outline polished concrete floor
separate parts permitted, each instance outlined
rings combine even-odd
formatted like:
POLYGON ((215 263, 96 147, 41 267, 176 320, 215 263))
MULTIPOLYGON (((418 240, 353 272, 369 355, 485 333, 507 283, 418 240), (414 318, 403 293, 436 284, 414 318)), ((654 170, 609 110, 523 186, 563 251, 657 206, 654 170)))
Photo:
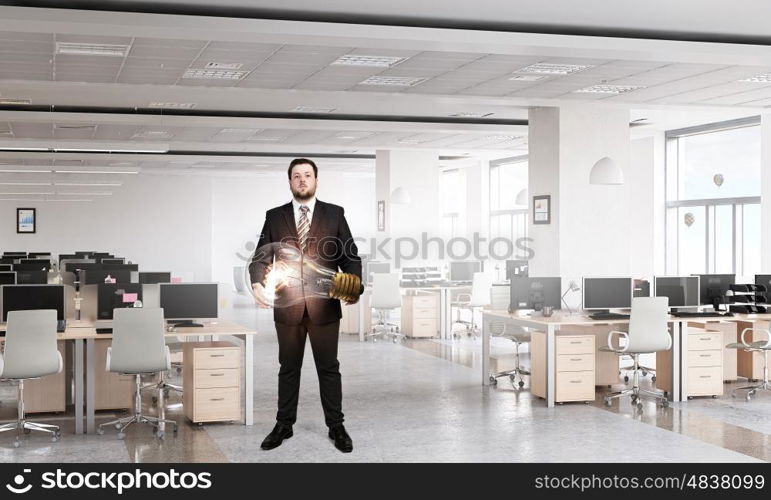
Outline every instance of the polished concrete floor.
MULTIPOLYGON (((346 426, 354 441, 354 453, 344 455, 335 449, 326 434, 318 391, 318 384, 309 345, 304 366, 298 418, 293 437, 276 450, 262 451, 258 445, 274 424, 277 387, 277 344, 270 312, 236 304, 225 315, 261 331, 255 341, 255 424, 249 427, 237 424, 193 425, 185 419, 178 404, 166 412, 181 424, 177 435, 158 440, 147 425, 130 429, 124 442, 110 429, 103 435, 75 435, 71 410, 66 415, 41 415, 36 419, 63 425, 62 441, 54 443, 44 436, 31 434, 19 450, 12 447, 13 436, 0 434, 0 461, 9 462, 514 462, 742 462, 771 461, 771 394, 760 394, 751 402, 731 397, 696 399, 664 409, 647 402, 641 415, 633 412, 628 400, 605 408, 600 391, 594 404, 567 404, 548 409, 542 399, 532 397, 527 388, 514 389, 505 378, 495 387, 481 387, 479 368, 481 348, 480 340, 409 340, 403 343, 378 342, 359 343, 356 336, 342 335, 339 352, 343 380, 346 426)), ((11 385, 0 387, 2 421, 14 418, 15 392, 11 385)), ((492 351, 503 359, 511 356, 512 346, 496 341, 492 351)), ((99 423, 123 413, 98 413, 99 423)), ((171 403, 179 403, 179 398, 171 395, 171 403)))

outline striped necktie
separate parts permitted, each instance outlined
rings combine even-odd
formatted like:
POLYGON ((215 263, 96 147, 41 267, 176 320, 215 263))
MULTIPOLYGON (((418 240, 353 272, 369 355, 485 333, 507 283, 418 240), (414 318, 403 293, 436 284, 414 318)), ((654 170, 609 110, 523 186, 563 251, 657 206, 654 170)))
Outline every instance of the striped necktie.
POLYGON ((299 239, 299 247, 301 252, 305 253, 307 249, 306 248, 310 224, 307 215, 309 211, 309 207, 306 205, 300 205, 299 209, 300 211, 300 215, 299 222, 297 228, 299 239))

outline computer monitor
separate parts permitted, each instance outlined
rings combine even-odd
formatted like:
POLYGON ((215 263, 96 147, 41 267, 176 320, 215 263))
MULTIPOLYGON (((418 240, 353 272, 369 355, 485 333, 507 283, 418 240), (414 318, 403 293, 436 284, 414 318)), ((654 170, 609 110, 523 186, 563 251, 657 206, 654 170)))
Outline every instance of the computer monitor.
POLYGON ((633 278, 625 277, 627 278, 584 278, 582 283, 583 303, 583 308, 587 310, 604 310, 620 308, 631 308, 633 292, 633 278))
POLYGON ((113 269, 130 271, 138 272, 138 264, 106 263, 104 261, 100 264, 104 270, 106 269, 115 270, 113 269))
POLYGON ((218 317, 218 283, 161 283, 160 288, 160 306, 164 311, 164 317, 172 323, 176 323, 180 326, 191 326, 200 325, 200 323, 194 323, 193 320, 200 319, 212 319, 218 317))
POLYGON ((16 285, 16 272, 12 271, 0 271, 0 285, 16 285))
POLYGON ((86 270, 84 284, 100 284, 105 283, 105 279, 109 276, 110 278, 114 279, 116 283, 131 283, 131 271, 120 269, 97 269, 95 268, 90 270, 86 270))
POLYGON ((0 258, 0 264, 5 265, 12 265, 19 259, 16 259, 12 257, 4 257, 0 258))
POLYGON ((17 284, 48 284, 48 271, 43 271, 35 270, 33 271, 16 271, 16 278, 17 284))
POLYGON ((473 273, 483 271, 481 261, 456 261, 454 262, 450 262, 450 281, 473 281, 473 273))
POLYGON ((93 259, 75 259, 74 260, 67 259, 67 262, 64 262, 62 270, 68 272, 74 273, 78 270, 88 271, 89 270, 102 270, 101 264, 96 263, 93 259))
POLYGON ((18 265, 22 265, 39 266, 37 269, 44 268, 48 271, 51 267, 51 263, 50 259, 21 259, 18 265))
POLYGON ((528 261, 524 260, 506 260, 506 279, 510 280, 515 278, 524 277, 528 277, 528 261))
POLYGON ((702 274, 693 276, 699 276, 700 282, 700 303, 703 305, 712 305, 715 310, 721 310, 721 305, 726 303, 726 294, 729 290, 731 284, 735 284, 735 274, 702 274))
POLYGON ((64 304, 65 291, 63 285, 4 285, 0 288, 2 291, 2 321, 7 322, 7 316, 10 311, 25 310, 53 309, 57 311, 57 320, 63 321, 65 317, 64 304))
POLYGON ((92 258, 91 256, 97 252, 91 251, 77 251, 73 254, 75 254, 77 258, 92 258))
POLYGON ((136 300, 143 300, 142 294, 143 288, 141 284, 135 283, 114 284, 102 283, 97 286, 97 320, 109 320, 113 319, 113 310, 116 308, 122 308, 133 307, 136 300))
POLYGON ((51 256, 52 256, 51 252, 31 252, 29 253, 28 254, 28 258, 33 259, 44 258, 48 258, 46 259, 51 260, 51 256))
POLYGON ((50 263, 42 264, 44 263, 21 263, 13 265, 13 270, 18 271, 38 271, 42 270, 47 271, 50 269, 50 263))
POLYGON ((60 264, 62 260, 77 260, 81 258, 74 254, 60 254, 58 257, 60 264))
POLYGON ((125 258, 116 258, 102 257, 104 258, 99 258, 100 263, 104 265, 106 264, 113 265, 121 265, 125 264, 125 258))
POLYGON ((17 258, 26 258, 28 254, 27 252, 4 252, 2 257, 17 258))
POLYGON ((0 264, 0 272, 5 272, 14 270, 13 269, 13 264, 0 264))
POLYGON ((699 277, 695 276, 687 276, 683 277, 654 277, 654 293, 656 297, 668 297, 669 307, 673 308, 684 307, 697 307, 699 304, 699 277))
POLYGON ((561 277, 516 277, 510 280, 510 311, 525 309, 541 310, 545 305, 556 309, 561 309, 561 277))
POLYGON ((171 272, 139 272, 139 284, 150 284, 171 283, 171 272))
POLYGON ((766 294, 767 298, 771 298, 771 275, 757 274, 755 276, 755 281, 754 281, 756 285, 761 285, 765 286, 766 290, 766 294))

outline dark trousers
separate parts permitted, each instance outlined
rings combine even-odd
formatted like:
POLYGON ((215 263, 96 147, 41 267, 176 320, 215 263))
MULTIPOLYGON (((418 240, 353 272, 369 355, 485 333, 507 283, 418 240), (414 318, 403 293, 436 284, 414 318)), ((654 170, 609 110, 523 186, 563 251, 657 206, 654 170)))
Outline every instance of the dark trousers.
POLYGON ((327 426, 331 427, 343 423, 341 377, 337 358, 339 330, 339 321, 318 325, 311 323, 306 311, 300 325, 287 325, 276 323, 279 348, 279 360, 280 364, 278 388, 278 403, 277 422, 291 426, 296 420, 301 374, 306 339, 309 335, 319 382, 321 401, 327 426))

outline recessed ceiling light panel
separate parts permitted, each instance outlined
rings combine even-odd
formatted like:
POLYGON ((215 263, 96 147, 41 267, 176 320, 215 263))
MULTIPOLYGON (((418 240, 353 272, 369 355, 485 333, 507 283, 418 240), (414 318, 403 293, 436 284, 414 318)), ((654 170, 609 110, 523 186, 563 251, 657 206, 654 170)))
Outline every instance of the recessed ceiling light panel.
POLYGON ((767 73, 758 75, 739 80, 739 82, 762 83, 771 83, 771 73, 767 73))
POLYGON ((248 73, 247 71, 231 70, 205 69, 189 69, 184 72, 183 78, 188 79, 200 79, 223 80, 240 80, 248 73))
POLYGON ((330 113, 336 110, 336 108, 328 107, 303 106, 302 106, 298 106, 293 109, 293 112, 308 113, 330 113))
POLYGON ((646 88, 642 86, 618 85, 604 84, 599 84, 580 89, 573 92, 580 93, 611 94, 620 94, 646 88))
POLYGON ((454 117, 465 118, 480 118, 492 116, 494 113, 490 112, 484 113, 486 112, 458 112, 460 113, 455 113, 448 116, 454 117))
POLYGON ((340 57, 330 64, 337 66, 347 66, 370 67, 386 68, 391 67, 407 59, 406 58, 393 56, 376 56, 368 55, 348 54, 340 57))
POLYGON ((594 66, 589 65, 565 64, 541 63, 537 63, 517 70, 515 73, 550 75, 567 75, 581 71, 592 67, 594 66))
POLYGON ((379 75, 373 75, 358 84, 362 85, 383 86, 412 87, 418 85, 428 80, 428 78, 420 77, 383 76, 379 75))
POLYGON ((232 70, 239 70, 243 65, 243 63, 230 63, 212 62, 208 62, 205 66, 205 68, 209 69, 232 70))
POLYGON ((197 104, 192 102, 187 103, 171 102, 154 101, 149 103, 148 107, 153 108, 181 109, 194 109, 197 104))
POLYGON ((111 56, 114 57, 125 57, 128 53, 130 49, 130 45, 102 44, 76 43, 66 42, 56 42, 56 54, 73 55, 111 56))

